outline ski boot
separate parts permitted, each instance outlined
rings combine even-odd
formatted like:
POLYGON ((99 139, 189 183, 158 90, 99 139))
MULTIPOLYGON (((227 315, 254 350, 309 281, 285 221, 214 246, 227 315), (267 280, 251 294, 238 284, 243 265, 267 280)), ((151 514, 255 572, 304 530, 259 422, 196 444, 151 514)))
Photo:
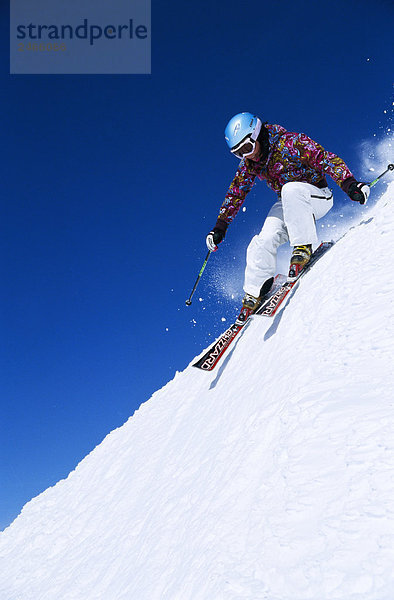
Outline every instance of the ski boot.
POLYGON ((271 289, 274 278, 272 277, 265 282, 261 288, 259 298, 247 293, 243 299, 241 311, 235 323, 237 325, 243 326, 246 321, 250 315, 256 312, 261 305, 266 295, 269 291, 271 289))
POLYGON ((295 281, 299 276, 302 270, 309 261, 311 257, 312 253, 312 248, 311 243, 307 245, 303 245, 295 246, 292 254, 289 271, 288 278, 287 280, 290 282, 295 281))
POLYGON ((236 318, 235 324, 239 326, 243 326, 250 315, 254 313, 258 309, 261 304, 260 298, 255 297, 247 293, 244 298, 242 303, 242 307, 237 319, 236 318))

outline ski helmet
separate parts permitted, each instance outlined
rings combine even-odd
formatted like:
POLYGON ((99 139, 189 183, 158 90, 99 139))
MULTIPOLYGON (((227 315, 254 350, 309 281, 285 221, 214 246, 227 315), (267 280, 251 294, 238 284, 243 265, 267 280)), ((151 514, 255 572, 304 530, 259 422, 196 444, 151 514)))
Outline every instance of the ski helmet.
POLYGON ((228 145, 231 150, 241 143, 243 140, 249 136, 252 140, 256 141, 261 129, 262 123, 258 117, 248 112, 242 112, 231 118, 226 127, 225 132, 225 138, 228 145))

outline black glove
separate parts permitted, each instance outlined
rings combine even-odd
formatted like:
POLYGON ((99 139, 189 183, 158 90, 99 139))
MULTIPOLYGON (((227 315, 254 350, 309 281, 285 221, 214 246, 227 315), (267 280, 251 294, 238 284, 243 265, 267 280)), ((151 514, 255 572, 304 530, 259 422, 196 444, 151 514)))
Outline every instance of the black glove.
POLYGON ((212 231, 210 231, 206 237, 206 242, 207 248, 211 251, 216 251, 219 244, 221 243, 225 236, 225 229, 224 232, 221 228, 215 227, 212 231))
POLYGON ((363 205, 367 202, 370 192, 370 188, 367 183, 353 181, 349 186, 347 192, 348 196, 354 201, 358 202, 363 205))

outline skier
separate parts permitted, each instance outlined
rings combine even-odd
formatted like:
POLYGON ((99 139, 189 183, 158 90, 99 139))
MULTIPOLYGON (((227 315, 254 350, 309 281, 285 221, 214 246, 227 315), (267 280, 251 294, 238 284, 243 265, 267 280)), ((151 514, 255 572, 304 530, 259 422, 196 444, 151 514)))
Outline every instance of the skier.
POLYGON ((244 112, 234 116, 229 122, 225 130, 225 138, 231 152, 241 161, 221 207, 215 227, 207 234, 206 243, 209 250, 215 251, 224 238, 228 227, 240 209, 256 178, 266 181, 267 185, 278 194, 278 199, 271 208, 260 233, 253 237, 248 247, 245 274, 243 307, 251 313, 257 310, 266 294, 271 288, 276 270, 276 258, 277 248, 288 241, 293 248, 288 277, 288 281, 294 281, 310 259, 313 249, 318 243, 315 221, 325 216, 333 205, 333 195, 327 184, 325 174, 329 175, 352 200, 364 204, 368 198, 370 189, 367 184, 357 181, 343 160, 336 155, 326 151, 321 145, 302 133, 289 132, 280 125, 269 124, 251 113, 244 112))

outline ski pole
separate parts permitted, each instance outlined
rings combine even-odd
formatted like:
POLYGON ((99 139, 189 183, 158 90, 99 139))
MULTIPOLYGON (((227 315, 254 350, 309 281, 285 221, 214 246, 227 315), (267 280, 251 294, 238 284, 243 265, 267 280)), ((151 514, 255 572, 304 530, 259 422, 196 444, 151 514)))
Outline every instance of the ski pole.
POLYGON ((370 188, 376 184, 380 178, 381 178, 389 171, 390 171, 394 170, 394 164, 392 163, 390 163, 385 171, 381 173, 378 177, 368 184, 368 185, 370 188))
POLYGON ((191 301, 193 295, 195 291, 203 273, 209 258, 211 251, 209 250, 207 254, 201 269, 198 276, 191 293, 189 297, 186 301, 186 306, 190 306, 192 302, 191 301))

